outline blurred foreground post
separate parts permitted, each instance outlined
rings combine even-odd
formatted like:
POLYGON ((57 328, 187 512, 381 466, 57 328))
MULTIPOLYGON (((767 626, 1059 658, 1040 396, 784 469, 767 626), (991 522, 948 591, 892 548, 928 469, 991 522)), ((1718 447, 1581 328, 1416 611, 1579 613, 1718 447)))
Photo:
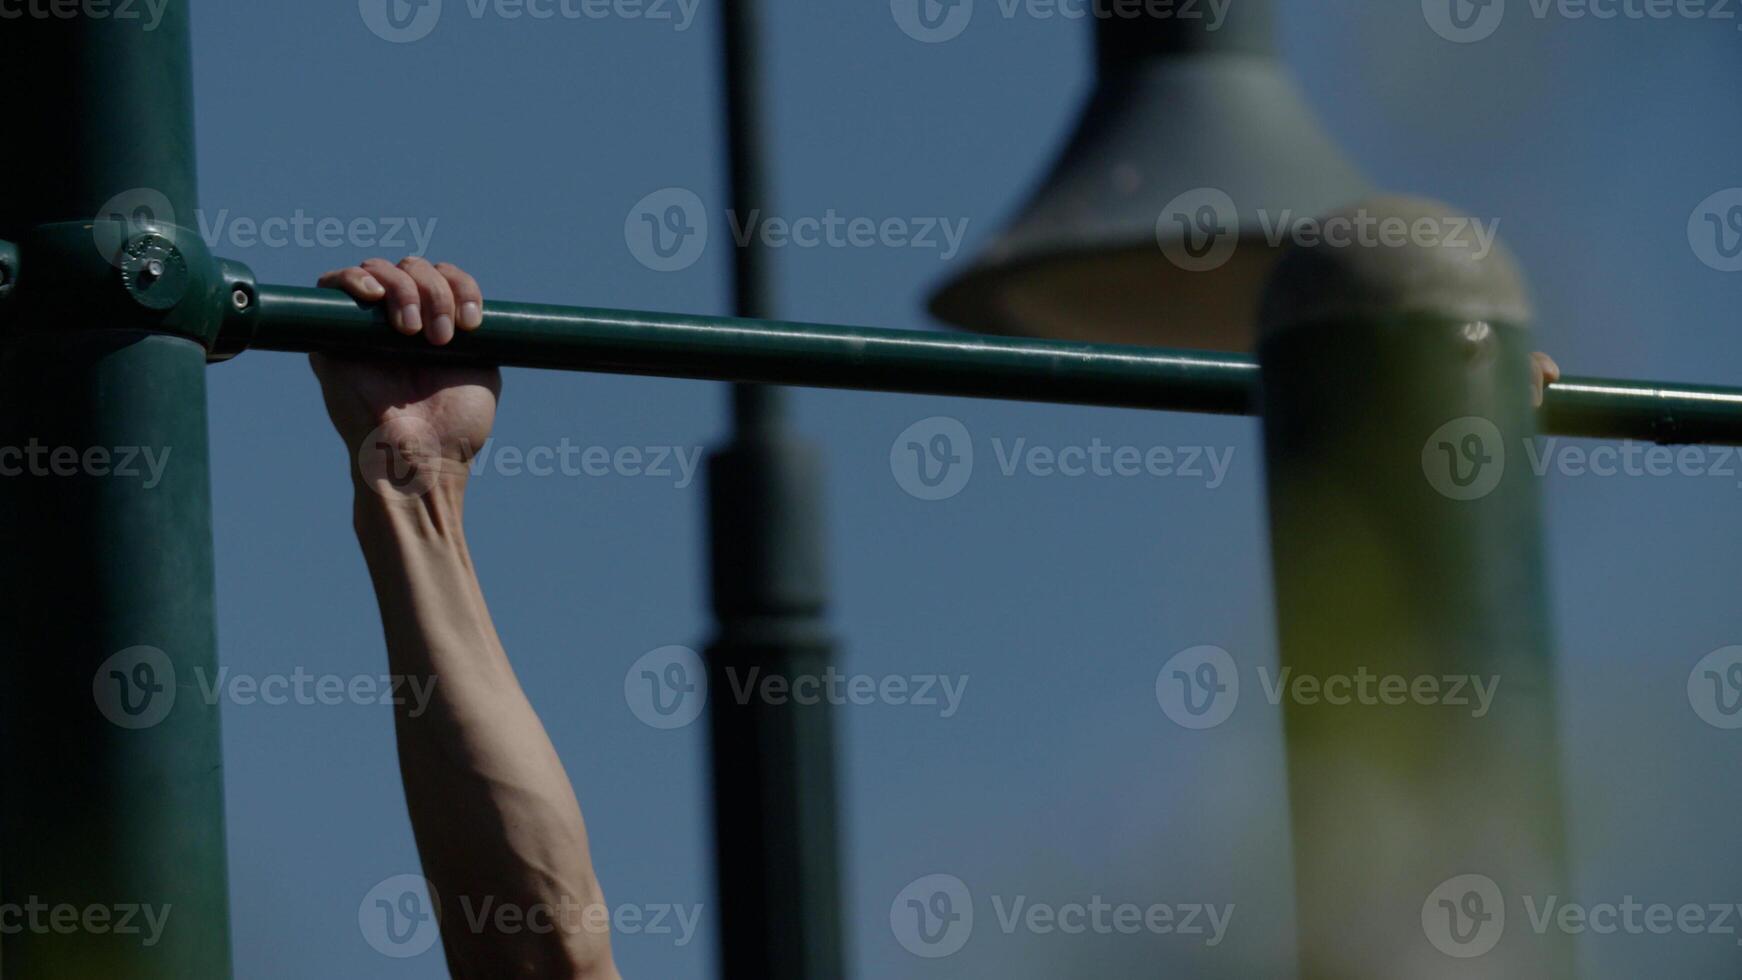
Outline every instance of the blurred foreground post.
POLYGON ((1341 214, 1373 222, 1368 242, 1294 249, 1282 260, 1266 294, 1260 336, 1261 388, 1281 663, 1303 980, 1570 977, 1574 963, 1567 935, 1533 930, 1525 906, 1566 892, 1554 672, 1536 483, 1524 448, 1534 422, 1528 392, 1529 312, 1517 271, 1503 251, 1484 255, 1469 236, 1434 247, 1378 237, 1387 218, 1395 229, 1456 228, 1437 204, 1381 198, 1341 214))

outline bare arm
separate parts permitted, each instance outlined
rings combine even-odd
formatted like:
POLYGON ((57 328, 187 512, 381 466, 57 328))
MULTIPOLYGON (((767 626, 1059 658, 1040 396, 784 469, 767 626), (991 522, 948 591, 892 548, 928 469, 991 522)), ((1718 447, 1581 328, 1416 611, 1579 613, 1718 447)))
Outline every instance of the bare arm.
MULTIPOLYGON (((354 459, 354 526, 374 584, 393 673, 428 687, 428 698, 402 698, 395 715, 400 768, 418 849, 439 909, 442 938, 451 974, 457 980, 509 977, 615 980, 603 896, 591 863, 582 815, 563 766, 516 678, 492 623, 466 544, 462 520, 468 459, 489 435, 500 381, 495 370, 314 359, 329 410, 354 459)), ((478 298, 475 283, 457 269, 409 260, 399 267, 373 262, 322 279, 364 301, 385 300, 396 328, 445 344, 455 329, 476 329, 478 318, 464 305, 478 298), (413 301, 420 307, 415 328, 403 312, 413 301)))

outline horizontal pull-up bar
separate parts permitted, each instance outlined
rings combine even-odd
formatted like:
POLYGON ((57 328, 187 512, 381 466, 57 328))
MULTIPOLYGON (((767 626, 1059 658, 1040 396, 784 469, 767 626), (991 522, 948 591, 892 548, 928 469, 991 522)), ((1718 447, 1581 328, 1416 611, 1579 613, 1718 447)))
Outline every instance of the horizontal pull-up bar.
MULTIPOLYGON (((488 303, 484 327, 440 349, 388 329, 383 316, 332 290, 261 285, 247 348, 274 351, 378 353, 514 366, 670 377, 1235 415, 1256 415, 1257 364, 1247 356, 925 332, 508 303, 488 303)), ((1670 443, 1742 444, 1742 389, 1573 378, 1549 387, 1539 425, 1546 434, 1670 443)))

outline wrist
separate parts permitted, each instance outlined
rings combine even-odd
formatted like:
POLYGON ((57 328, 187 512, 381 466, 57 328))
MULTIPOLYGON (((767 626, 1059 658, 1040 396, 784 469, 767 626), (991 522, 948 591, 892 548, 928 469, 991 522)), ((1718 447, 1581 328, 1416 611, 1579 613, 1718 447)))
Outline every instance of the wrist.
POLYGON ((449 541, 463 543, 463 508, 467 477, 464 467, 455 467, 401 488, 379 480, 371 481, 359 476, 353 480, 353 524, 366 553, 375 545, 413 541, 449 541))

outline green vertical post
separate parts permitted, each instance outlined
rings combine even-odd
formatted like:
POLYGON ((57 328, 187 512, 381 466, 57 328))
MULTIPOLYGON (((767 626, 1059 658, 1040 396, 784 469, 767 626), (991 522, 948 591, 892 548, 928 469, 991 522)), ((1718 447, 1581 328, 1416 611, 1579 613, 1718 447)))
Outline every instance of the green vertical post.
POLYGON ((21 929, 0 937, 0 972, 9 980, 124 977, 130 980, 221 980, 231 975, 218 709, 200 695, 215 670, 212 543, 205 380, 206 346, 215 334, 223 279, 191 228, 197 226, 187 3, 170 0, 147 5, 38 5, 0 26, 0 89, 11 93, 7 130, 19 137, 0 152, 0 238, 19 244, 15 281, 0 302, 0 602, 6 625, 0 663, 0 904, 26 910, 21 929))
MULTIPOLYGON (((789 427, 785 391, 760 385, 735 385, 732 392, 734 431, 730 442, 708 460, 711 586, 718 631, 708 649, 716 868, 722 977, 779 980, 844 977, 833 713, 827 700, 767 699, 753 692, 744 700, 734 695, 747 684, 823 677, 836 647, 824 619, 827 595, 823 542, 822 454, 789 427)), ((741 215, 769 208, 763 99, 760 6, 755 0, 729 0, 722 6, 722 55, 731 208, 741 215)), ((733 251, 734 307, 739 317, 767 318, 773 311, 769 254, 755 241, 733 251)))
POLYGON ((1280 263, 1265 298, 1260 337, 1261 386, 1293 838, 1298 932, 1304 979, 1570 977, 1574 968, 1569 937, 1533 929, 1525 905, 1566 894, 1555 684, 1537 488, 1524 445, 1534 432, 1529 387, 1528 307, 1517 271, 1503 251, 1484 255, 1468 235, 1460 245, 1410 244, 1455 227, 1437 204, 1380 198, 1338 215, 1369 228, 1366 242, 1294 248, 1280 263))

